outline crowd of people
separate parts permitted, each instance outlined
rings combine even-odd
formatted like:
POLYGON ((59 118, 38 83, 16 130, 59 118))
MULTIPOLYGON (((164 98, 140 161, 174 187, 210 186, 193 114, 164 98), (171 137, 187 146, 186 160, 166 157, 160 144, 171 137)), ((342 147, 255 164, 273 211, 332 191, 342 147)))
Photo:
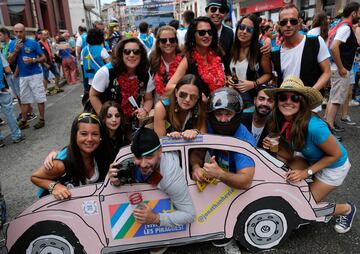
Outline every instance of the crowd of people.
MULTIPOLYGON (((134 211, 136 220, 142 223, 170 226, 193 222, 195 213, 179 164, 177 153, 162 153, 159 138, 166 136, 191 140, 198 135, 207 133, 236 137, 258 147, 271 150, 272 155, 286 162, 291 169, 285 177, 290 182, 298 182, 310 177, 315 178, 309 187, 317 203, 342 184, 351 167, 346 149, 337 133, 345 130, 335 124, 335 116, 341 106, 341 121, 352 126, 348 105, 359 105, 357 50, 360 42, 360 5, 355 2, 348 3, 343 10, 342 17, 330 24, 325 13, 315 14, 310 32, 306 30, 297 7, 292 4, 283 6, 279 12, 279 21, 276 25, 270 20, 263 20, 253 13, 243 16, 233 29, 223 23, 229 11, 226 1, 210 0, 205 8, 207 16, 197 17, 190 10, 183 13, 184 24, 180 28, 178 22, 159 26, 152 35, 146 22, 139 24, 139 35, 121 33, 112 26, 110 35, 105 35, 105 24, 97 21, 92 29, 79 27, 76 43, 65 33, 55 43, 62 66, 62 70, 69 84, 77 83, 77 62, 80 66, 84 88, 84 112, 76 116, 71 127, 70 141, 65 148, 50 153, 42 166, 32 174, 31 181, 42 189, 40 196, 51 193, 57 200, 71 197, 71 187, 103 181, 108 173, 112 185, 120 185, 117 165, 111 163, 121 147, 131 144, 137 172, 136 182, 150 182, 168 194, 177 209, 173 215, 154 214, 148 206, 134 211), (271 137, 275 134, 280 137, 279 151, 273 152, 271 137), (324 95, 327 99, 326 113, 319 115, 325 101, 324 95), (155 172, 161 176, 157 181, 150 180, 155 172), (178 175, 175 182, 170 176, 178 175)), ((2 50, 1 72, 5 74, 11 89, 21 102, 21 117, 18 126, 12 112, 12 98, 1 78, 0 106, 11 130, 13 142, 17 143, 24 139, 20 129, 29 128, 28 117, 33 114, 31 104, 37 102, 39 110, 39 122, 34 126, 37 130, 45 125, 45 104, 50 71, 55 78, 55 91, 59 93, 59 69, 48 41, 49 33, 44 30, 40 32, 39 42, 26 38, 24 25, 18 24, 13 27, 16 39, 9 43, 8 50, 2 50), (19 85, 10 81, 19 75, 19 85)), ((255 170, 255 163, 251 158, 237 153, 226 154, 212 151, 210 161, 204 163, 205 150, 192 151, 190 158, 192 177, 199 182, 209 179, 216 179, 233 188, 246 189, 250 187, 255 170)), ((357 207, 351 202, 336 205, 334 216, 338 216, 334 229, 340 233, 349 232, 357 207)), ((224 246, 230 243, 231 239, 213 241, 214 246, 224 246)), ((0 30, 1 40, 10 34, 4 30, 0 30)), ((0 147, 3 139, 0 132, 0 147)))

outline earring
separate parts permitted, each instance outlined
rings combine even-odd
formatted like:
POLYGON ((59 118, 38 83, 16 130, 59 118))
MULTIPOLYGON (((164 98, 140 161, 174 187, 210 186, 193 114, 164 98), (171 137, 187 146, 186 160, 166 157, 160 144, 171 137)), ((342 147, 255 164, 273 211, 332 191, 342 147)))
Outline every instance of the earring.
POLYGON ((197 114, 199 113, 198 110, 199 112, 198 106, 197 104, 194 108, 193 112, 194 114, 194 118, 198 118, 199 115, 197 114))
POLYGON ((177 101, 176 101, 174 109, 174 111, 176 114, 179 110, 179 106, 177 101))

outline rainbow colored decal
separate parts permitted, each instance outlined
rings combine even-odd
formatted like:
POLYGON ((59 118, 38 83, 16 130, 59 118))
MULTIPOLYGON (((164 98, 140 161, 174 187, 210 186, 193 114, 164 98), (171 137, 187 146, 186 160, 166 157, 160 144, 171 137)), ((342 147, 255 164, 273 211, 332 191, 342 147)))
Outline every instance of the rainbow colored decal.
MULTIPOLYGON (((186 225, 183 225, 175 227, 165 227, 152 224, 150 225, 145 225, 137 223, 134 218, 133 213, 132 206, 128 203, 124 203, 118 204, 109 205, 110 219, 111 228, 113 240, 117 240, 127 238, 146 236, 167 233, 182 231, 186 231, 186 225)), ((170 212, 174 211, 174 209, 170 199, 161 199, 159 200, 153 200, 145 201, 152 209, 156 213, 170 212)))

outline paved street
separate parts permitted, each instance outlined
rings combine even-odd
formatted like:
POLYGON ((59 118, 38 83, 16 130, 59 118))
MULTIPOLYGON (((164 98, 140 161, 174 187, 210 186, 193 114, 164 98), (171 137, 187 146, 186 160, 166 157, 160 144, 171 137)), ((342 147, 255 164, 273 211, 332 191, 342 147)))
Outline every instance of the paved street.
MULTIPOLYGON (((6 138, 6 146, 0 149, 0 178, 8 209, 9 220, 13 218, 28 206, 35 201, 37 188, 30 181, 30 175, 33 170, 39 167, 51 149, 60 149, 68 143, 71 123, 75 115, 82 110, 81 101, 82 86, 80 84, 73 86, 64 86, 65 92, 48 98, 46 105, 46 126, 38 131, 32 128, 25 130, 26 140, 18 144, 11 144, 10 136, 6 138)), ((279 249, 267 252, 268 253, 359 253, 360 243, 360 222, 358 213, 350 232, 343 235, 337 234, 333 229, 333 220, 326 224, 318 224, 306 225, 293 232, 288 240, 279 249)), ((328 200, 341 202, 351 200, 360 206, 360 172, 360 149, 359 145, 360 129, 355 126, 345 126, 347 132, 343 134, 345 146, 348 150, 352 168, 343 185, 330 196, 328 200)), ((214 248, 209 242, 171 248, 165 253, 190 253, 194 254, 217 253, 225 253, 224 248, 214 248)), ((351 118, 360 124, 360 107, 351 108, 351 118)), ((1 130, 8 133, 7 126, 0 126, 1 130)), ((37 120, 34 120, 31 125, 35 124, 37 120)), ((242 253, 248 252, 241 249, 242 253)), ((0 234, 0 240, 4 237, 0 234)), ((36 113, 38 108, 34 107, 36 113)), ((136 254, 145 253, 141 251, 136 254)))

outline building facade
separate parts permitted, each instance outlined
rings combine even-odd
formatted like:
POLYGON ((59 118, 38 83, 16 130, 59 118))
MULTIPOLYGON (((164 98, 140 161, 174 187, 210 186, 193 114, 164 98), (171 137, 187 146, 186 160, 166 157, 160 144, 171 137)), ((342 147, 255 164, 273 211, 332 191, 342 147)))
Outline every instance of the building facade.
POLYGON ((0 0, 0 25, 11 29, 17 23, 23 23, 25 26, 27 31, 31 33, 36 31, 39 29, 47 29, 52 37, 59 33, 67 31, 75 34, 79 25, 90 27, 93 22, 100 19, 100 8, 101 10, 100 0, 0 0))

